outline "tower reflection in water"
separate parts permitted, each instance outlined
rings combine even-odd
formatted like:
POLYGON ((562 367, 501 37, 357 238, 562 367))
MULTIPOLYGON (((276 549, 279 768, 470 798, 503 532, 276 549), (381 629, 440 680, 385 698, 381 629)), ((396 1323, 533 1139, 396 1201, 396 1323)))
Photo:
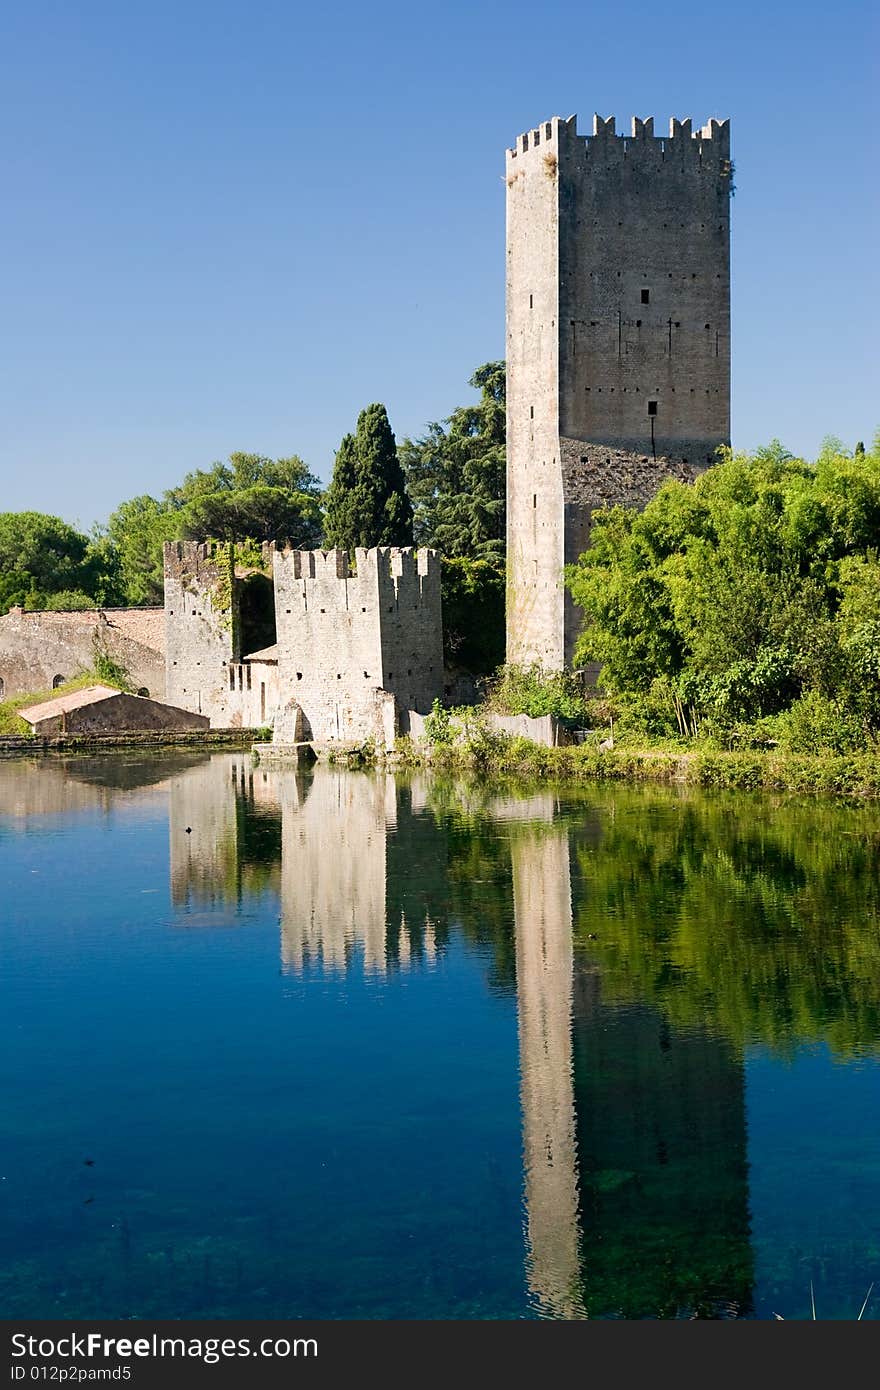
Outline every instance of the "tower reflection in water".
POLYGON ((314 969, 340 973, 357 965, 372 975, 435 959, 439 944, 434 913, 445 862, 428 821, 412 814, 421 808, 418 786, 400 790, 391 776, 366 776, 324 767, 309 775, 260 769, 248 757, 220 758, 207 761, 171 782, 169 824, 172 899, 190 925, 225 922, 256 895, 272 891, 279 898, 281 962, 284 970, 299 975, 314 969), (415 871, 421 855, 424 872, 415 871))
POLYGON ((744 1075, 741 1058, 727 1041, 699 1029, 673 1029, 661 1012, 647 1005, 604 1002, 600 969, 583 954, 573 952, 571 836, 582 835, 554 823, 554 802, 532 803, 533 823, 511 829, 529 1286, 540 1312, 553 1317, 738 1316, 750 1311, 753 1274, 749 1235, 744 1075))
POLYGON ((430 786, 323 768, 308 776, 254 769, 248 759, 219 758, 183 773, 171 787, 171 872, 174 901, 190 921, 221 919, 255 892, 273 891, 279 898, 281 968, 294 974, 362 969, 374 975, 433 961, 448 940, 451 923, 485 945, 492 908, 484 864, 476 871, 460 858, 461 846, 488 834, 503 908, 491 931, 502 984, 516 991, 522 1119, 527 1287, 536 1313, 547 1317, 741 1315, 750 1310, 753 1274, 749 1235, 744 1083, 741 1055, 727 1039, 696 1026, 676 1027, 651 1003, 603 999, 602 970, 587 950, 574 948, 572 894, 588 891, 578 880, 578 849, 602 838, 599 818, 582 811, 569 827, 550 796, 483 802, 464 834, 456 832, 454 816, 427 813, 430 786))

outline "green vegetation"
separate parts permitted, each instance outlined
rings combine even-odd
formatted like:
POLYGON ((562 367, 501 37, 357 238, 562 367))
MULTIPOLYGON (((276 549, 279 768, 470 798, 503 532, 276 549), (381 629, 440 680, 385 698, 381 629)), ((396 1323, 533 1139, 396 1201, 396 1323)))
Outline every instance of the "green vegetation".
POLYGON ((866 928, 880 909, 880 863, 876 814, 873 808, 840 808, 820 802, 684 795, 675 808, 666 793, 647 787, 626 793, 633 814, 615 814, 622 793, 599 789, 589 797, 604 826, 601 846, 577 845, 578 869, 583 888, 574 932, 601 968, 603 1001, 655 1005, 675 1029, 718 1032, 739 1049, 758 1040, 784 1053, 807 1040, 826 1042, 842 1057, 875 1047, 880 1031, 880 935, 866 928))
POLYGON ((476 676, 489 676, 504 659, 505 637, 505 577, 503 567, 497 560, 456 556, 447 558, 443 555, 441 572, 444 654, 446 665, 452 669, 462 669, 476 676))
POLYGON ((159 500, 143 495, 121 504, 109 519, 106 535, 116 557, 122 601, 131 604, 161 604, 163 591, 162 547, 165 540, 218 538, 227 541, 277 541, 311 549, 319 544, 321 531, 320 485, 299 457, 275 459, 241 452, 232 454, 228 464, 216 463, 209 468, 188 473, 180 486, 167 490, 159 500))
POLYGON ((429 764, 437 770, 453 772, 477 771, 502 778, 545 778, 556 783, 579 781, 650 782, 731 789, 823 794, 856 799, 880 798, 880 756, 874 752, 814 755, 775 750, 728 751, 705 748, 641 747, 625 743, 605 751, 598 747, 604 731, 596 731, 590 741, 579 745, 546 748, 525 738, 508 736, 488 730, 476 709, 446 711, 449 721, 441 736, 423 745, 400 739, 394 757, 403 767, 429 764))
POLYGON ((506 453, 505 448, 505 363, 492 361, 478 368, 468 383, 481 394, 478 404, 458 407, 444 422, 430 424, 424 437, 402 440, 400 455, 413 508, 415 544, 438 548, 443 555, 442 590, 446 665, 481 677, 491 674, 504 659, 506 453))
POLYGON ((101 537, 89 538, 56 517, 35 512, 0 513, 0 611, 4 612, 16 604, 33 609, 57 608, 72 609, 93 607, 95 602, 108 603, 114 601, 116 593, 115 563, 111 550, 101 537))
POLYGON ((324 541, 326 546, 351 550, 379 545, 403 546, 412 544, 412 509, 393 434, 384 404, 374 403, 359 414, 355 436, 345 435, 336 457, 333 478, 325 496, 324 541))
POLYGON ((598 702, 590 700, 579 677, 571 672, 546 673, 537 667, 520 667, 509 665, 503 667, 488 688, 487 707, 499 713, 508 714, 524 714, 533 718, 552 715, 569 727, 591 728, 597 713, 594 707, 598 702))
POLYGON ((505 541, 505 363, 492 361, 478 368, 468 383, 482 394, 477 405, 458 407, 446 421, 429 425, 427 433, 417 440, 405 439, 399 449, 414 512, 415 543, 438 548, 446 556, 493 560, 503 564, 505 541))
POLYGON ((577 656, 602 663, 602 686, 615 698, 623 725, 646 734, 708 740, 717 747, 777 747, 794 752, 844 753, 876 745, 880 726, 880 443, 850 456, 837 441, 829 441, 815 465, 793 458, 776 444, 751 456, 729 453, 691 487, 669 481, 641 514, 616 508, 594 514, 591 548, 567 574, 572 595, 587 616, 577 656))

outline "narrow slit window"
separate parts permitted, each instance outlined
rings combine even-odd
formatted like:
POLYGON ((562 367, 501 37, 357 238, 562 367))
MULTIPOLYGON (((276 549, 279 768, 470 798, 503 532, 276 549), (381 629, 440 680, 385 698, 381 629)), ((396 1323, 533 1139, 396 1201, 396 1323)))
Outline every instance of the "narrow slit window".
POLYGON ((649 400, 647 404, 648 408, 648 416, 657 416, 658 402, 655 400, 649 400))
POLYGON ((650 290, 645 288, 641 289, 641 304, 648 304, 650 301, 650 290))

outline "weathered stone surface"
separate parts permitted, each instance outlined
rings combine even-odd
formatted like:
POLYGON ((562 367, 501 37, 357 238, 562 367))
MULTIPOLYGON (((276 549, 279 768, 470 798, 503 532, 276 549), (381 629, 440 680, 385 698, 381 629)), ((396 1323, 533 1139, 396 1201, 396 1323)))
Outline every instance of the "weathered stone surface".
POLYGON ((592 136, 579 136, 574 119, 554 118, 522 136, 507 157, 507 358, 508 555, 507 660, 557 669, 570 662, 581 619, 561 582, 564 565, 574 561, 588 543, 592 510, 612 504, 643 506, 667 476, 689 481, 712 462, 717 446, 729 443, 730 351, 729 239, 730 125, 713 121, 692 135, 689 122, 672 121, 668 138, 654 137, 652 121, 634 121, 631 137, 616 136, 613 119, 595 121, 592 136))
POLYGON ((434 551, 382 547, 349 555, 343 551, 278 551, 266 546, 263 562, 271 566, 276 643, 251 654, 243 650, 242 594, 245 581, 234 568, 228 549, 181 541, 165 545, 165 586, 168 696, 183 706, 209 715, 212 723, 232 727, 276 726, 280 742, 312 741, 316 746, 353 745, 372 739, 378 747, 392 747, 398 728, 397 710, 429 709, 434 698, 444 694, 439 558, 434 551))
POLYGON ((280 700, 295 700, 302 710, 302 735, 318 746, 361 742, 369 738, 386 747, 392 746, 396 729, 395 709, 428 712, 435 697, 443 697, 443 670, 439 556, 433 551, 382 547, 357 550, 352 558, 342 551, 275 551, 274 569, 280 700))
POLYGON ((556 717, 550 714, 533 718, 525 714, 505 715, 492 712, 486 716, 486 724, 489 730, 510 737, 520 737, 545 747, 561 746, 570 742, 568 732, 556 717))
POLYGON ((168 542, 164 548, 164 586, 166 658, 166 695, 171 702, 207 716, 214 725, 233 726, 242 722, 241 709, 228 667, 234 662, 235 588, 231 553, 228 547, 194 542, 168 542))
POLYGON ((165 668, 164 655, 165 625, 163 609, 101 609, 69 611, 31 611, 16 607, 0 617, 0 699, 51 688, 93 667, 96 649, 104 651, 127 670, 132 684, 152 696, 162 698, 165 693, 165 668))

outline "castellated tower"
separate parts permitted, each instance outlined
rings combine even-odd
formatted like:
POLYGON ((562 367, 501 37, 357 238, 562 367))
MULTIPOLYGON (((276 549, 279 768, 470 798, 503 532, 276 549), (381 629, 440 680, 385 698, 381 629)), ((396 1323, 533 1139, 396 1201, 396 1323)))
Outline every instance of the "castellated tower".
POLYGON ((575 118, 554 118, 522 136, 507 154, 507 660, 554 670, 570 665, 581 619, 563 586, 563 569, 588 546, 592 509, 612 505, 643 506, 668 476, 690 481, 712 461, 718 446, 730 443, 730 359, 729 201, 731 185, 729 122, 714 121, 692 134, 690 121, 671 120, 669 138, 654 137, 652 120, 633 120, 631 136, 617 136, 614 120, 596 117, 591 137, 578 135, 575 118))
POLYGON ((443 696, 443 668, 440 563, 436 550, 378 547, 372 549, 274 552, 274 576, 281 702, 298 705, 302 720, 301 738, 323 745, 374 737, 390 746, 396 732, 407 733, 407 712, 429 713, 434 699, 443 696))

